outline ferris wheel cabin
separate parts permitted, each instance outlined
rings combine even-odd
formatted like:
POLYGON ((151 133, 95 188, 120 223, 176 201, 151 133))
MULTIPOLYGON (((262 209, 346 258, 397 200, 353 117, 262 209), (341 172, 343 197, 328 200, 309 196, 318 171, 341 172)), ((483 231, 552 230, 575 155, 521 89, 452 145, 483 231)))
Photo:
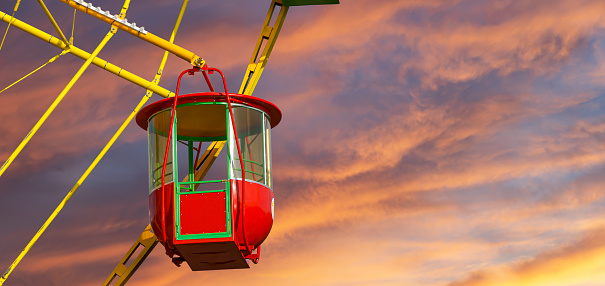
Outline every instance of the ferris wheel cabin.
POLYGON ((273 201, 271 157, 271 128, 276 126, 281 119, 281 112, 274 104, 259 98, 244 95, 230 94, 232 117, 229 110, 225 93, 206 92, 178 96, 172 133, 170 129, 173 104, 173 98, 167 98, 149 105, 140 111, 136 118, 137 124, 148 131, 149 157, 149 199, 150 221, 154 233, 178 266, 184 259, 192 270, 203 270, 249 268, 247 259, 257 262, 259 255, 259 247, 268 235, 273 224, 273 201), (211 180, 203 180, 209 168, 225 146, 226 152, 226 168, 224 177, 211 180), (203 144, 210 145, 205 151, 200 148, 203 144))

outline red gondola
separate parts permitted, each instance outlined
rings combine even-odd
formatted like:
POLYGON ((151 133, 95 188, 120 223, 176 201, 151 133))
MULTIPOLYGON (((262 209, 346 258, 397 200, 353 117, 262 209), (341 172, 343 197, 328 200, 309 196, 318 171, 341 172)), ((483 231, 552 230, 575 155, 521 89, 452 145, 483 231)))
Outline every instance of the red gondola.
POLYGON ((140 111, 136 118, 138 125, 147 130, 149 137, 149 196, 150 220, 153 231, 165 248, 167 254, 178 265, 185 260, 192 270, 201 270, 249 268, 247 259, 258 262, 261 244, 269 234, 273 221, 273 203, 270 132, 281 121, 281 112, 274 104, 259 98, 238 94, 229 94, 225 86, 225 93, 214 92, 206 73, 220 70, 209 68, 185 71, 179 79, 186 73, 203 72, 212 92, 178 95, 178 83, 176 98, 167 98, 151 104, 140 111), (209 180, 202 179, 224 145, 227 150, 227 168, 224 178, 209 180), (181 145, 187 148, 187 161, 179 157, 181 145), (179 182, 179 164, 182 172, 187 169, 185 179, 179 182), (210 145, 204 154, 201 149, 203 143, 210 145))

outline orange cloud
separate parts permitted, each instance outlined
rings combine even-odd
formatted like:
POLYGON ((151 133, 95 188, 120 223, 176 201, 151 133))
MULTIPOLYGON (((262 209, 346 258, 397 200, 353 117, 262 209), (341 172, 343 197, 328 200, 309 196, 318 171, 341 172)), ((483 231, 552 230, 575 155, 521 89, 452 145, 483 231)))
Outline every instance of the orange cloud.
POLYGON ((121 243, 117 244, 110 244, 99 247, 94 247, 88 250, 66 252, 62 254, 49 254, 42 257, 36 257, 36 259, 32 261, 28 261, 27 267, 22 268, 28 272, 39 272, 64 268, 69 268, 77 265, 86 264, 93 264, 105 261, 115 261, 119 262, 120 257, 124 255, 125 251, 130 248, 131 243, 121 243))
POLYGON ((408 47, 413 53, 411 57, 401 59, 401 55, 394 55, 394 60, 400 63, 400 82, 407 82, 407 72, 420 74, 423 87, 434 89, 446 83, 455 83, 469 81, 494 71, 504 76, 515 71, 529 70, 541 74, 553 71, 555 65, 569 58, 573 51, 584 44, 585 35, 603 27, 600 12, 604 5, 601 1, 582 1, 581 5, 567 1, 551 1, 547 3, 528 3, 506 1, 492 2, 469 6, 470 11, 462 12, 453 8, 461 1, 390 1, 386 4, 373 1, 358 1, 354 3, 343 3, 337 7, 318 11, 319 15, 311 21, 302 22, 279 39, 279 48, 274 55, 278 63, 290 66, 304 61, 321 62, 322 67, 331 67, 341 72, 366 65, 381 54, 391 54, 397 46, 408 47), (432 23, 414 23, 414 16, 401 13, 423 8, 432 23), (385 38, 393 39, 387 44, 376 44, 385 38), (469 13, 481 19, 474 22, 469 19, 469 13), (443 9, 452 9, 449 13, 439 16, 443 9))
POLYGON ((550 286, 563 285, 587 285, 605 279, 605 274, 602 270, 605 265, 605 247, 603 243, 605 236, 605 229, 601 227, 589 233, 576 243, 543 253, 534 258, 519 262, 512 265, 505 265, 483 269, 472 274, 467 280, 447 284, 451 286, 507 285, 516 285, 531 286, 546 285, 550 286))

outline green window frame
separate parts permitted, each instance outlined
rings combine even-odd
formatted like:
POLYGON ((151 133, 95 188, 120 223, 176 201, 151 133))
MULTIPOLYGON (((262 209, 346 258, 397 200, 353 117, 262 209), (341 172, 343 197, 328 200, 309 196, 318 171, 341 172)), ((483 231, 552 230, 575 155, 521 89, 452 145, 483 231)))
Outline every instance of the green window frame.
MULTIPOLYGON (((227 172, 227 180, 218 180, 194 181, 194 165, 193 148, 194 142, 206 142, 227 140, 227 136, 215 137, 198 137, 178 136, 176 126, 178 117, 177 114, 173 129, 173 138, 171 139, 173 152, 174 165, 178 167, 178 160, 176 146, 178 144, 177 139, 188 141, 188 180, 184 182, 175 182, 174 195, 175 193, 174 206, 175 230, 174 231, 176 240, 181 240, 204 239, 230 237, 232 234, 231 212, 232 214, 231 203, 231 193, 229 172, 227 172), (185 195, 207 193, 214 192, 225 192, 225 200, 226 232, 194 234, 181 234, 180 209, 180 196, 185 195), (206 190, 194 191, 192 185, 200 185, 214 183, 220 183, 225 182, 225 188, 216 190, 206 190)), ((199 102, 197 103, 189 103, 178 106, 203 105, 210 104, 223 105, 228 112, 226 103, 216 102, 199 102)), ((178 168, 174 168, 175 176, 178 179, 178 168)))

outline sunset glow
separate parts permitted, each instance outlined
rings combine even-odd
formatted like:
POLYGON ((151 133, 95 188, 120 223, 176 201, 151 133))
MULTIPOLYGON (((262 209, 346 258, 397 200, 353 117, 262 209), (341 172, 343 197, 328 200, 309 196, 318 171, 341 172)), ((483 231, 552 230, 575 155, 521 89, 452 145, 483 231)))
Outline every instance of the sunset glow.
MULTIPOLYGON (((275 219, 271 233, 263 245, 260 262, 249 269, 192 272, 187 266, 175 268, 159 244, 127 285, 329 285, 514 286, 605 286, 605 0, 429 0, 342 0, 340 5, 291 7, 278 41, 253 96, 274 102, 284 114, 280 125, 272 130, 275 219)), ((145 90, 92 65, 0 180, 0 272, 4 272, 141 99, 145 90)), ((4 285, 100 285, 148 223, 147 133, 132 123, 4 285)), ((239 87, 271 1, 191 1, 174 42, 197 53, 211 65, 224 71, 231 91, 239 87)), ((68 53, 0 95, 0 162, 6 160, 84 61, 68 53)), ((60 53, 58 49, 12 26, 0 51, 0 90, 60 53)), ((164 51, 119 31, 98 56, 146 79, 153 79, 164 51)), ((163 38, 169 38, 181 1, 132 1, 127 18, 163 38)), ((76 14, 74 45, 91 52, 111 26, 80 12, 76 14)), ((22 1, 15 17, 54 35, 53 28, 36 1, 22 1)), ((178 74, 191 66, 174 56, 170 56, 160 85, 174 91, 178 74)), ((73 10, 60 1, 45 2, 66 34, 71 30, 73 10)), ((183 92, 207 91, 200 77, 184 79, 183 92)), ((117 13, 123 1, 113 0, 97 4, 117 13)), ((0 2, 0 11, 11 14, 15 1, 0 2)), ((149 103, 162 99, 154 94, 149 103)))

